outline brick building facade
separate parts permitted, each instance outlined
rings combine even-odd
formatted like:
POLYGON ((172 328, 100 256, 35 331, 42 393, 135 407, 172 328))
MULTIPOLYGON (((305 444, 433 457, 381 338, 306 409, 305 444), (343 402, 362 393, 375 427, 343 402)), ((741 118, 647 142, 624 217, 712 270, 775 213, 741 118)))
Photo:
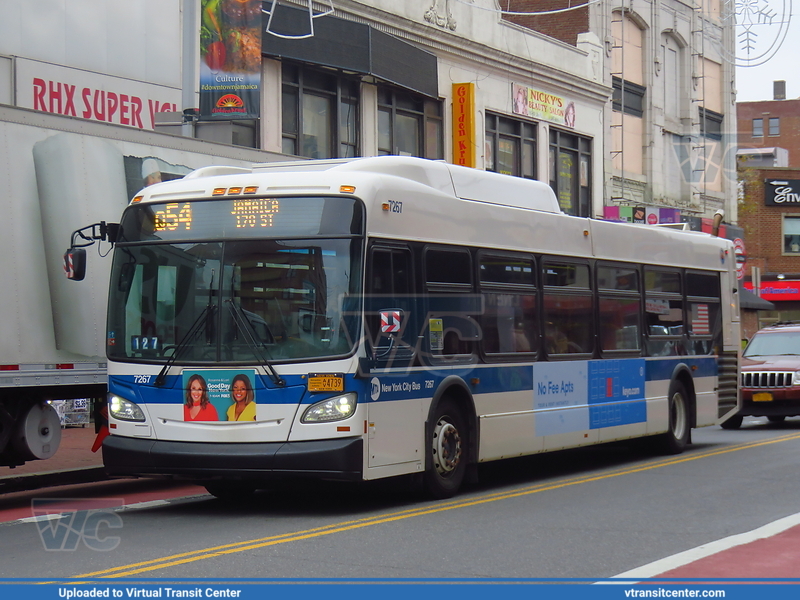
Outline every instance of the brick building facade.
POLYGON ((743 324, 743 335, 750 336, 760 327, 779 320, 800 320, 800 168, 772 168, 766 169, 742 168, 739 173, 742 180, 744 196, 739 214, 739 223, 744 230, 747 258, 744 287, 752 289, 757 284, 760 270, 760 297, 775 304, 775 311, 760 311, 756 314, 748 314, 743 324))
MULTIPOLYGON (((776 99, 765 101, 743 102, 737 103, 737 113, 738 145, 739 149, 782 148, 788 151, 788 167, 800 168, 800 99, 780 99, 782 94, 778 91, 776 99)), ((776 82, 776 88, 781 89, 777 84, 784 82, 776 82)))
POLYGON ((508 12, 503 15, 503 19, 533 30, 576 47, 579 34, 590 31, 589 22, 589 9, 588 4, 581 8, 567 12, 556 12, 570 6, 565 0, 509 0, 508 5, 503 7, 508 12), (521 13, 534 13, 534 12, 543 14, 518 14, 521 13))

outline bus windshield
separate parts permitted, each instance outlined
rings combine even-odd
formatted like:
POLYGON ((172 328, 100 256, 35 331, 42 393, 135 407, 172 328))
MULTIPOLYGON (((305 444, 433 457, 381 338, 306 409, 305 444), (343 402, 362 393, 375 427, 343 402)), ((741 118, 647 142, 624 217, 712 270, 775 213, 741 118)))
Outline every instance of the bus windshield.
MULTIPOLYGON (((289 238, 255 238, 250 230, 240 239, 191 240, 167 243, 134 229, 132 223, 143 223, 141 211, 129 209, 121 222, 126 239, 118 243, 112 268, 108 318, 107 354, 110 359, 149 362, 177 361, 188 363, 249 363, 267 361, 305 360, 348 354, 353 348, 358 336, 362 236, 339 230, 340 237, 289 238)), ((349 198, 351 217, 360 207, 349 198)), ((269 228, 270 236, 282 234, 279 226, 269 228)), ((179 237, 189 238, 191 229, 179 237)), ((234 237, 235 232, 227 232, 225 237, 234 237)))

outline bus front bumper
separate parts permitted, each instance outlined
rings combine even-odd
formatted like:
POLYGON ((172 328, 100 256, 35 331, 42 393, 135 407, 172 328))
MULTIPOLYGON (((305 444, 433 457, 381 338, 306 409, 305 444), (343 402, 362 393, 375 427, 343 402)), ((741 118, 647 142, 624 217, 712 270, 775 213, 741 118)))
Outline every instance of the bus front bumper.
POLYGON ((296 477, 353 481, 362 480, 363 456, 363 440, 359 438, 315 441, 258 443, 219 443, 166 441, 124 437, 111 435, 102 442, 103 460, 107 473, 112 476, 171 476, 201 481, 218 479, 239 480, 265 480, 296 477))

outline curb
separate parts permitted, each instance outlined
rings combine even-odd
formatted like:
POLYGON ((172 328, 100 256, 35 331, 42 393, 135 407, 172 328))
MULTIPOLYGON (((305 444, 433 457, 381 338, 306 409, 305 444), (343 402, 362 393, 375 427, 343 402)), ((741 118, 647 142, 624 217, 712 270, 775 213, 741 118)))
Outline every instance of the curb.
POLYGON ((42 488, 104 481, 109 479, 103 466, 69 470, 53 471, 15 476, 0 477, 0 495, 16 492, 30 491, 42 488))

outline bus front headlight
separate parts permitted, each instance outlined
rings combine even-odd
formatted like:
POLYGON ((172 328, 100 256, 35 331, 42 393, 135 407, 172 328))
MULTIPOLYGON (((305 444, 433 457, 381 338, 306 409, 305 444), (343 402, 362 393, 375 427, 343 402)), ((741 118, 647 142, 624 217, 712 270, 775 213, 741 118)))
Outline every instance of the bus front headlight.
POLYGON ((305 411, 301 419, 301 423, 316 423, 337 421, 346 419, 350 417, 354 414, 357 403, 357 393, 348 393, 330 398, 312 405, 305 411))
POLYGON ((110 392, 108 395, 108 404, 109 414, 116 419, 126 421, 133 421, 142 422, 146 420, 144 413, 139 406, 135 403, 110 392))

